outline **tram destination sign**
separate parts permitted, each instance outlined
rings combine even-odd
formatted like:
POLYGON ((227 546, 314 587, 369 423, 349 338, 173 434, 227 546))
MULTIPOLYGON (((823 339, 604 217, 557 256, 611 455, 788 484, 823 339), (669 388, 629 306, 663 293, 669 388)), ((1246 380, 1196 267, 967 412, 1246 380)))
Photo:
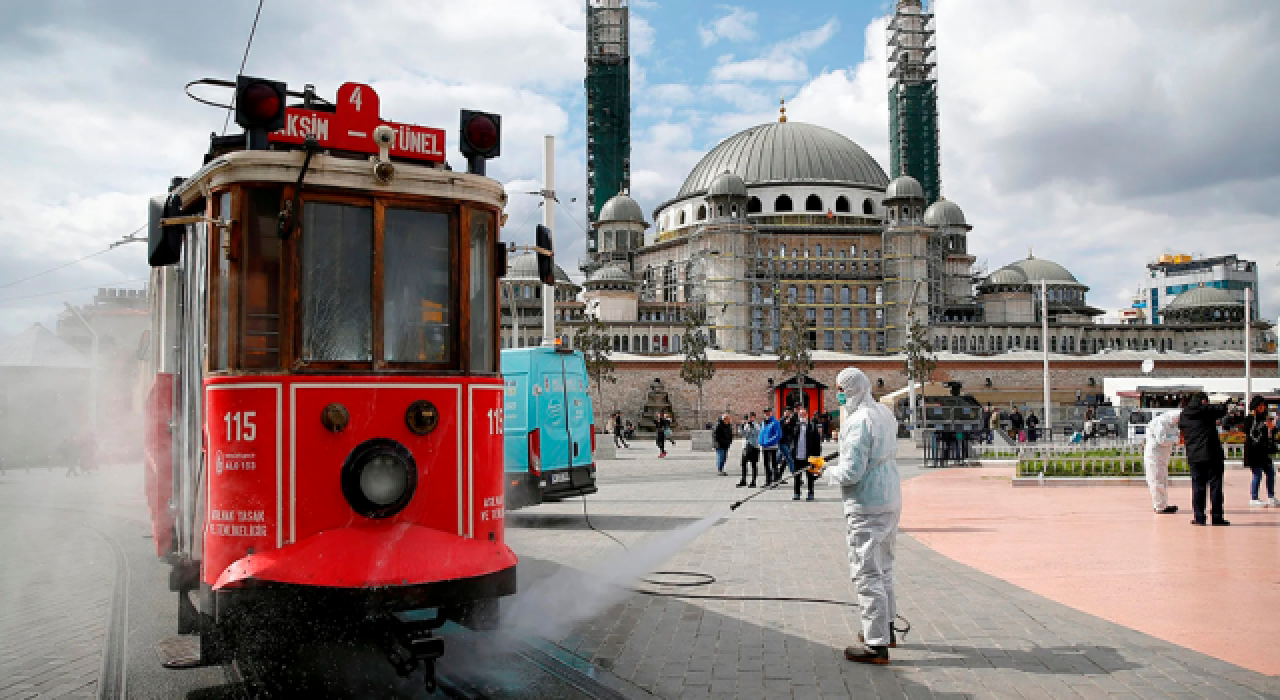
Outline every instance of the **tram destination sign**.
POLYGON ((441 129, 381 120, 379 113, 379 97, 371 86, 357 83, 344 83, 337 92, 336 112, 327 112, 295 107, 286 108, 285 127, 268 135, 271 143, 302 144, 308 135, 314 134, 321 148, 375 154, 380 152, 372 133, 377 126, 386 125, 392 129, 394 136, 389 151, 390 156, 443 164, 445 157, 445 132, 441 129))

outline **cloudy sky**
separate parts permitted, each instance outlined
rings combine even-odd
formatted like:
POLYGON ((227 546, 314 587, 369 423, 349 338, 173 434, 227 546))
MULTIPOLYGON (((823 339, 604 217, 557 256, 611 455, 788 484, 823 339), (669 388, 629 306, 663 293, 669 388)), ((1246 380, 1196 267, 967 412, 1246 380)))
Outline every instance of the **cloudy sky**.
MULTIPOLYGON (((1275 320, 1280 303, 1280 4, 1210 0, 937 0, 944 193, 963 207, 974 228, 969 248, 993 269, 1027 254, 1057 259, 1093 288, 1090 300, 1104 308, 1126 307, 1149 261, 1162 252, 1237 253, 1260 262, 1264 315, 1275 320)), ((0 3, 0 188, 0 338, 52 319, 64 301, 85 302, 96 286, 140 286, 147 272, 143 245, 129 245, 27 280, 23 279, 96 252, 144 224, 147 197, 162 192, 168 177, 198 168, 210 132, 223 130, 224 113, 186 99, 181 87, 192 78, 235 76, 257 0, 226 0, 212 4, 131 0, 46 0, 0 3)), ((384 118, 445 127, 454 149, 458 109, 472 107, 504 113, 504 156, 490 168, 511 193, 508 239, 527 240, 538 215, 536 199, 524 193, 539 187, 542 134, 557 135, 560 212, 556 227, 562 265, 573 269, 584 248, 584 3, 580 0, 372 0, 357 2, 266 0, 246 71, 332 94, 343 81, 366 82, 378 89, 384 118)), ((829 127, 851 137, 888 167, 883 0, 802 0, 721 4, 671 0, 633 0, 633 190, 646 210, 672 195, 703 153, 739 129, 775 118, 778 98, 788 98, 790 118, 829 127)))

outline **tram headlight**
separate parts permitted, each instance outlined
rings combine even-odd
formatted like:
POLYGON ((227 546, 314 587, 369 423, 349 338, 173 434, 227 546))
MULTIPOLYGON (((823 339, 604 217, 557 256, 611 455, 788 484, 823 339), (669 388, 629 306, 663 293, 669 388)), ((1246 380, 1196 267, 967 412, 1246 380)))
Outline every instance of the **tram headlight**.
POLYGON ((411 453, 402 445, 392 440, 379 438, 362 443, 347 458, 341 475, 343 493, 348 502, 358 514, 371 518, 385 518, 393 516, 403 510, 413 497, 417 481, 417 469, 411 453))
POLYGON ((406 409, 405 419, 407 428, 415 435, 424 436, 430 433, 437 427, 439 420, 439 410, 428 400, 419 400, 414 402, 406 409))

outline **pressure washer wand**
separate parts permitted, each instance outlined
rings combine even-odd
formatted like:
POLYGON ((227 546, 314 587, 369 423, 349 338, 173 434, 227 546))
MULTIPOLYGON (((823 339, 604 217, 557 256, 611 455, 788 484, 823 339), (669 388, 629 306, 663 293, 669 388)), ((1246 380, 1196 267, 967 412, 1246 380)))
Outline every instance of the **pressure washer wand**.
MULTIPOLYGON (((767 491, 778 488, 783 482, 781 479, 771 484, 764 487, 752 494, 730 505, 730 511, 735 511, 744 504, 767 491)), ((839 455, 837 451, 823 458, 824 461, 829 461, 837 459, 839 455)))

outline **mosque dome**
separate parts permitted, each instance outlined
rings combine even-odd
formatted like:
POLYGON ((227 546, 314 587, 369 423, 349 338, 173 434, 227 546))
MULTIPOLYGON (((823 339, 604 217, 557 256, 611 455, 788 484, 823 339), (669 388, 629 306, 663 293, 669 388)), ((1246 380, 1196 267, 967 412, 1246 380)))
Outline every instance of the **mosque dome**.
POLYGON ((985 285, 996 286, 1014 286, 1023 285, 1027 283, 1026 275, 1017 269, 1005 267, 999 270, 989 276, 985 282, 985 285))
POLYGON ((609 199, 602 207, 597 220, 601 222, 625 222, 646 223, 643 211, 637 202, 625 193, 621 193, 609 199))
POLYGON ((924 213, 924 223, 930 226, 969 227, 960 206, 944 198, 931 205, 924 213))
POLYGON ((740 176, 734 173, 726 171, 717 177, 711 184, 707 192, 708 196, 716 196, 747 197, 747 189, 746 184, 740 176))
POLYGON ((924 199, 925 197, 922 185, 914 177, 903 175, 890 182, 886 188, 885 195, 885 200, 903 198, 920 199, 924 199))
POLYGON ((1167 311, 1182 310, 1211 307, 1243 307, 1242 303, 1234 298, 1226 291, 1210 287, 1197 287, 1180 294, 1164 309, 1167 311))
POLYGON ((749 128, 726 139, 701 159, 686 179, 674 200, 705 194, 722 174, 728 172, 740 177, 744 185, 817 183, 881 189, 888 184, 888 179, 880 165, 863 149, 851 140, 837 132, 815 125, 790 121, 768 123, 749 128))
MULTIPOLYGON (((508 274, 503 279, 507 281, 526 281, 539 279, 536 255, 532 253, 527 253, 512 257, 509 262, 508 274)), ((571 280, 560 266, 556 264, 554 274, 558 284, 573 284, 571 280)))
POLYGON ((587 286, 606 285, 630 285, 634 282, 631 276, 627 271, 616 265, 608 265, 598 269, 590 275, 586 281, 587 286))

